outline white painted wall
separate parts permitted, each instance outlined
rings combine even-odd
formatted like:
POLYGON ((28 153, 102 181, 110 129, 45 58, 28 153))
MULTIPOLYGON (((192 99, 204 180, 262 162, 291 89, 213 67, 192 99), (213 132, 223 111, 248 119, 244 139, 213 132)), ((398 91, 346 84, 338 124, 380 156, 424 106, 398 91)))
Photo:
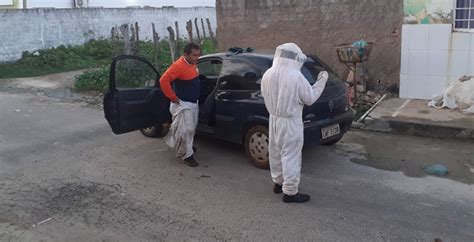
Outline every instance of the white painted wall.
POLYGON ((454 81, 465 75, 474 75, 474 34, 470 33, 452 32, 452 25, 448 24, 440 24, 438 25, 403 25, 402 34, 402 49, 400 83, 400 97, 404 98, 431 99, 433 95, 440 95, 449 84, 454 81))
POLYGON ((74 0, 27 0, 27 8, 70 8, 74 7, 74 0))
POLYGON ((0 10, 0 34, 0 58, 0 62, 16 60, 20 58, 23 51, 31 51, 65 45, 74 45, 81 44, 92 38, 109 38, 112 27, 138 22, 140 27, 140 36, 141 40, 152 40, 152 30, 151 23, 155 23, 158 32, 162 39, 168 36, 167 26, 174 26, 174 22, 178 21, 180 28, 180 35, 184 37, 188 35, 184 25, 188 20, 196 18, 209 18, 215 33, 216 21, 216 10, 212 7, 198 7, 196 8, 143 8, 139 9, 125 8, 110 8, 96 9, 92 8, 56 9, 0 10))
POLYGON ((5 6, 13 5, 13 0, 0 0, 0 5, 7 5, 5 6))

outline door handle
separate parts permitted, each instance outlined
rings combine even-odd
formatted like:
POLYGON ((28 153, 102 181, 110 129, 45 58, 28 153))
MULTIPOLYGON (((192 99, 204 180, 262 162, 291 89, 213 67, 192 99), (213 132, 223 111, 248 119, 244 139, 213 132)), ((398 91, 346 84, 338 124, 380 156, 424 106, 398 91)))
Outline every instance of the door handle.
POLYGON ((219 92, 221 93, 217 93, 216 98, 217 99, 225 99, 229 97, 227 96, 231 93, 227 92, 219 92))

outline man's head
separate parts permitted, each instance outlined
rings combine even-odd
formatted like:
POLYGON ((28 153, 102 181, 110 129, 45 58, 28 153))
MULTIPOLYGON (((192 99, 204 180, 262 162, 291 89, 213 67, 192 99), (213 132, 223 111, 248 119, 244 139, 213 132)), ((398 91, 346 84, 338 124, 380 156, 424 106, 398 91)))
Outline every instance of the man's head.
POLYGON ((201 54, 201 48, 198 44, 194 43, 190 43, 186 45, 184 49, 184 56, 188 62, 188 63, 193 64, 197 64, 197 62, 201 54))

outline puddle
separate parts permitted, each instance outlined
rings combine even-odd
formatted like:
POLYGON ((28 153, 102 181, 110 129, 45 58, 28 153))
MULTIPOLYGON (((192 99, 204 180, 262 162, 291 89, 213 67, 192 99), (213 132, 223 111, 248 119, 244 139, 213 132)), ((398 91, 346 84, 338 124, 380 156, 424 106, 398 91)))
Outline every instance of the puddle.
POLYGON ((352 132, 344 138, 344 143, 336 145, 336 148, 340 151, 348 153, 352 162, 382 170, 395 171, 402 171, 406 176, 413 177, 423 177, 428 176, 424 170, 425 167, 438 164, 446 166, 449 170, 449 173, 442 177, 468 184, 474 184, 474 144, 455 140, 441 140, 407 136, 365 132, 352 132))

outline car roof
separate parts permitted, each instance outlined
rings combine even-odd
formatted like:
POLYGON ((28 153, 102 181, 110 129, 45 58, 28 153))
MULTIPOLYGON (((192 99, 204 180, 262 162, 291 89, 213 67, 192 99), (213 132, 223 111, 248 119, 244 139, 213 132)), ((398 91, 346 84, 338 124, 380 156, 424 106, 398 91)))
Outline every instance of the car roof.
MULTIPOLYGON (((260 59, 264 59, 270 61, 272 61, 274 57, 274 52, 269 51, 267 52, 263 51, 259 51, 257 52, 246 52, 238 54, 232 54, 229 52, 223 52, 205 55, 200 57, 200 59, 209 58, 234 59, 247 59, 251 60, 260 59)), ((308 56, 307 62, 314 62, 314 56, 308 56)))
POLYGON ((203 58, 231 58, 235 57, 244 58, 250 58, 248 59, 255 58, 264 58, 270 60, 272 60, 274 55, 270 52, 246 52, 238 54, 232 54, 228 52, 222 52, 218 53, 211 54, 205 55, 200 57, 203 58))

